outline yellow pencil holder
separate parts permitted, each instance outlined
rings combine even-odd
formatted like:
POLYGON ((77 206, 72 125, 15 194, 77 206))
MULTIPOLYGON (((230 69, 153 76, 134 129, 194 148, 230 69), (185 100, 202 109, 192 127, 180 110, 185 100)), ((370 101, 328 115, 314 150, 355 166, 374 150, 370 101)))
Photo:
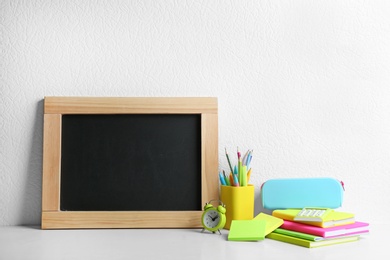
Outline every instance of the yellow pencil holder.
POLYGON ((254 215, 254 186, 252 185, 242 187, 226 186, 221 186, 220 200, 225 204, 226 211, 225 216, 226 214, 226 223, 224 228, 230 230, 231 220, 249 220, 253 219, 254 215))

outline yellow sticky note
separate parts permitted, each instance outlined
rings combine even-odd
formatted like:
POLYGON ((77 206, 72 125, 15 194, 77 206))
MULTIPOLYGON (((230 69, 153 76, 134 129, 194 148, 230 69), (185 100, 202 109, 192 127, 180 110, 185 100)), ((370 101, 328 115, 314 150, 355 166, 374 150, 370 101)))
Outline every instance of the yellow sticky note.
POLYGON ((253 219, 256 220, 264 220, 266 221, 265 234, 266 235, 267 235, 272 232, 279 227, 284 223, 284 220, 280 218, 269 215, 264 213, 260 213, 253 219))

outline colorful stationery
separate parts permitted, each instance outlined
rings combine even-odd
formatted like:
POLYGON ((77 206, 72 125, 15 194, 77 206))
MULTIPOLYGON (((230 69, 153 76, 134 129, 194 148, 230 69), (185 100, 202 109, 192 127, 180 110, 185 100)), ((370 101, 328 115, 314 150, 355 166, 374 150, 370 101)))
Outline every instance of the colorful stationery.
POLYGON ((233 174, 234 182, 234 186, 239 187, 240 186, 239 183, 237 176, 237 174, 233 174))
POLYGON ((223 173, 219 173, 219 177, 221 185, 222 185, 226 186, 227 184, 225 179, 223 175, 221 174, 223 173))
POLYGON ((246 164, 250 151, 251 150, 248 150, 243 157, 242 160, 243 165, 248 165, 246 164))
MULTIPOLYGON (((310 225, 317 226, 325 228, 330 227, 343 225, 355 223, 354 214, 345 212, 331 211, 325 218, 323 222, 308 222, 300 221, 300 223, 302 223, 310 225)), ((295 216, 302 210, 300 209, 288 209, 284 210, 274 210, 272 213, 273 216, 281 218, 285 220, 293 221, 295 216)))
POLYGON ((230 186, 231 185, 229 177, 228 176, 227 177, 225 172, 223 169, 223 174, 226 184, 226 185, 230 186))
POLYGON ((232 164, 226 148, 225 147, 225 152, 228 163, 230 170, 230 174, 228 177, 223 170, 224 176, 219 176, 221 184, 222 185, 232 186, 239 187, 244 187, 248 185, 250 177, 252 170, 249 166, 252 159, 252 156, 253 150, 248 150, 243 157, 237 146, 237 164, 233 166, 232 164), (224 180, 221 179, 223 178, 224 180))
POLYGON ((233 168, 232 168, 228 153, 226 148, 225 147, 225 152, 229 166, 231 173, 233 173, 233 168))
POLYGON ((274 216, 263 213, 259 213, 254 219, 255 220, 262 220, 266 221, 265 235, 267 235, 272 232, 279 227, 284 223, 284 220, 280 218, 274 217, 274 216))
POLYGON ((229 233, 228 236, 228 240, 231 241, 254 241, 263 240, 265 237, 266 221, 262 220, 232 220, 229 233))
POLYGON ((355 223, 351 224, 344 225, 325 228, 294 222, 285 220, 281 227, 282 228, 288 230, 300 232, 317 236, 320 236, 325 238, 329 238, 347 235, 352 235, 368 233, 369 231, 369 224, 364 222, 360 222, 356 221, 355 223))
POLYGON ((284 242, 301 246, 309 248, 314 248, 331 245, 356 241, 359 239, 359 236, 350 236, 338 238, 330 239, 326 239, 318 241, 312 241, 287 235, 274 232, 273 232, 266 236, 266 237, 270 239, 276 240, 284 242))
POLYGON ((265 181, 261 187, 261 195, 263 207, 270 210, 281 209, 301 209, 305 207, 317 207, 337 209, 342 205, 344 189, 342 184, 339 180, 332 178, 279 178, 277 179, 272 179, 265 181))
POLYGON ((248 155, 244 163, 247 167, 249 170, 250 163, 252 158, 253 150, 251 150, 249 151, 248 149, 248 155))
POLYGON ((249 183, 250 178, 252 169, 251 168, 248 170, 247 177, 247 182, 249 183))
POLYGON ((243 173, 242 164, 241 155, 238 149, 238 146, 237 148, 237 153, 238 161, 237 165, 238 169, 238 177, 240 184, 240 186, 243 186, 243 173))

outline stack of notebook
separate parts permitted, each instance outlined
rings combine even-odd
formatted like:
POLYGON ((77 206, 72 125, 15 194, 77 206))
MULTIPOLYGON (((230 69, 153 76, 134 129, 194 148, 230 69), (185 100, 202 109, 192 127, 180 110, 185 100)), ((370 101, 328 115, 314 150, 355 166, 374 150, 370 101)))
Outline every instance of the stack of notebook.
POLYGON ((296 218, 301 209, 290 209, 288 210, 274 210, 272 214, 273 216, 284 220, 282 225, 266 236, 268 238, 301 246, 311 248, 348 242, 357 241, 361 235, 369 233, 369 224, 364 222, 355 221, 354 214, 332 210, 319 221, 308 221, 296 220, 296 218))

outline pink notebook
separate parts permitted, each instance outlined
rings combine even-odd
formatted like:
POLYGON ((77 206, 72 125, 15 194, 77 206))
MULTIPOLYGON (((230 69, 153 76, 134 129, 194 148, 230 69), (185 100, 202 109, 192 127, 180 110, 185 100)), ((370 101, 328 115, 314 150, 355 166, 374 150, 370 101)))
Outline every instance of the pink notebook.
POLYGON ((329 238, 348 235, 355 235, 369 232, 369 224, 364 222, 360 222, 356 221, 355 223, 351 224, 326 228, 319 227, 300 223, 285 220, 281 228, 313 235, 320 236, 325 238, 329 238))

